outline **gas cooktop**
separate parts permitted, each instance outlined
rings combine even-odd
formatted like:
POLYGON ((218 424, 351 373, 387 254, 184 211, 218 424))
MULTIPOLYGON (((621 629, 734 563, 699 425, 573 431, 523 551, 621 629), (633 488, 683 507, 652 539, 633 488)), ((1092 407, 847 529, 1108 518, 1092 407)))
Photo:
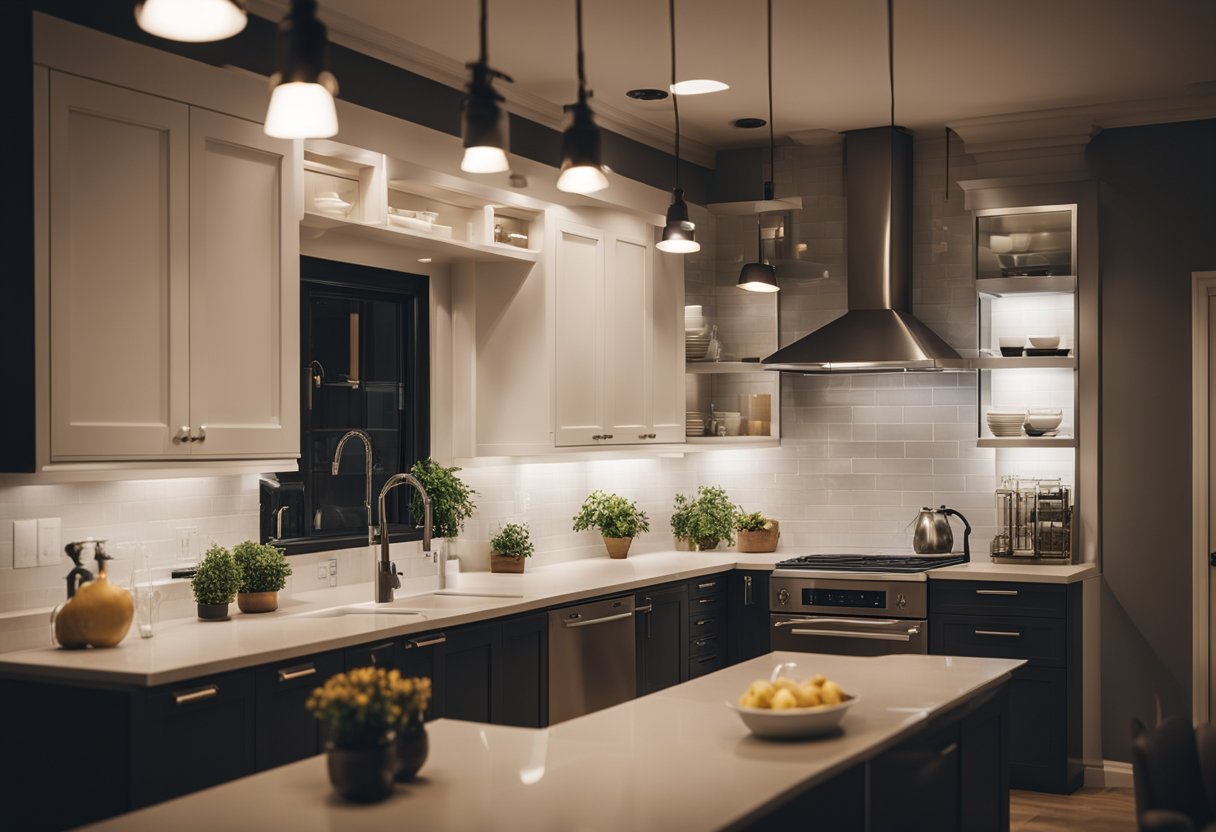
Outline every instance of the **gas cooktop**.
POLYGON ((934 568, 960 564, 968 562, 966 555, 958 553, 935 555, 834 554, 828 553, 805 555, 778 562, 776 568, 781 569, 897 573, 919 573, 934 568))

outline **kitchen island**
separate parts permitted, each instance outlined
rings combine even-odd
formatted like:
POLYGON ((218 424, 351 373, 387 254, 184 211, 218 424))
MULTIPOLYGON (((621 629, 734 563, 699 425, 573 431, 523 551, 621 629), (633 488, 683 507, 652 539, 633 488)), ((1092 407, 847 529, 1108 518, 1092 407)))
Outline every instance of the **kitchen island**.
POLYGON ((350 805, 333 796, 322 754, 88 826, 89 830, 212 830, 230 828, 291 828, 293 832, 392 829, 564 830, 737 829, 797 820, 825 829, 1003 829, 1008 825, 1008 747, 1003 685, 1022 661, 903 654, 872 658, 800 653, 773 653, 620 705, 539 730, 448 720, 428 723, 431 753, 416 782, 400 785, 387 801, 372 806, 350 805), (809 740, 774 743, 754 738, 724 702, 734 701, 753 679, 766 678, 779 663, 796 662, 795 677, 824 673, 858 698, 836 734, 809 740))

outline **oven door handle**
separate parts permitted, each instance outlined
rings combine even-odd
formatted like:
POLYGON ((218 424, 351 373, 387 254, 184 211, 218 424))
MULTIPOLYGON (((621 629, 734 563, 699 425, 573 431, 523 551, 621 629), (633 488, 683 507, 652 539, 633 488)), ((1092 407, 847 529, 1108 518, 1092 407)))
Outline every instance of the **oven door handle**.
POLYGON ((856 639, 910 642, 913 636, 920 634, 920 627, 912 626, 904 633, 854 631, 846 630, 831 630, 793 629, 789 631, 791 635, 800 636, 816 636, 850 638, 856 639))
POLYGON ((778 621, 773 624, 774 628, 812 624, 839 624, 848 626, 893 627, 902 624, 907 624, 907 620, 895 619, 864 619, 817 617, 799 618, 778 621))

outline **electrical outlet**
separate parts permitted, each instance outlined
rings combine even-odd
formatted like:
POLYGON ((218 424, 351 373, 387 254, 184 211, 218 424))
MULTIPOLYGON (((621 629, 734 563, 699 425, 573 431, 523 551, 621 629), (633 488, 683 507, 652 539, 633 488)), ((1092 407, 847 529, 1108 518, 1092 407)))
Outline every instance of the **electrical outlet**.
POLYGON ((317 580, 326 580, 329 572, 327 562, 323 561, 317 564, 317 575, 316 573, 317 580))
POLYGON ((328 585, 331 587, 336 587, 338 583, 337 573, 338 574, 337 560, 332 558, 328 560, 328 572, 329 578, 328 585))
POLYGON ((55 517, 53 518, 41 518, 37 520, 37 562, 39 566, 54 566, 60 562, 61 546, 61 518, 55 517))
POLYGON ((33 519, 13 520, 14 568, 21 568, 33 567, 38 565, 37 550, 37 521, 33 519))

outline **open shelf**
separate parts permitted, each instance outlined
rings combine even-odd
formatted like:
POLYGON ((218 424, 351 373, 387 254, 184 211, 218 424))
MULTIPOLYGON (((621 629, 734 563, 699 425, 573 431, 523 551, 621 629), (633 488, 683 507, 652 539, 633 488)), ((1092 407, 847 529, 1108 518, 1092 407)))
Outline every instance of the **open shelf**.
POLYGON ((534 263, 539 255, 538 251, 504 244, 474 243, 437 236, 424 232, 384 225, 358 222, 309 212, 305 212, 301 226, 329 233, 336 233, 403 247, 439 262, 503 262, 534 263))
POLYGON ((977 441, 977 447, 985 448, 1077 448, 1077 439, 1073 436, 1039 437, 1022 436, 1020 437, 980 437, 977 441))
POLYGON ((1075 356, 996 357, 982 356, 969 359, 968 363, 971 368, 988 370, 1003 369, 1075 369, 1077 365, 1077 360, 1075 356))
POLYGON ((799 210, 803 207, 802 197, 791 197, 787 198, 768 200, 749 200, 729 202, 709 203, 705 206, 712 214, 726 216, 748 216, 771 212, 799 210))
POLYGON ((767 372, 765 366, 758 362, 740 362, 736 361, 716 362, 706 362, 688 361, 686 365, 686 373, 695 374, 757 373, 767 372))
POLYGON ((997 297, 1022 294, 1070 294, 1075 292, 1077 279, 1074 275, 1064 275, 1060 276, 1010 277, 976 278, 977 291, 981 294, 997 297))
POLYGON ((780 447, 780 438, 773 436, 727 436, 723 437, 715 436, 689 436, 685 441, 691 450, 728 449, 734 447, 745 448, 768 447, 780 447))

